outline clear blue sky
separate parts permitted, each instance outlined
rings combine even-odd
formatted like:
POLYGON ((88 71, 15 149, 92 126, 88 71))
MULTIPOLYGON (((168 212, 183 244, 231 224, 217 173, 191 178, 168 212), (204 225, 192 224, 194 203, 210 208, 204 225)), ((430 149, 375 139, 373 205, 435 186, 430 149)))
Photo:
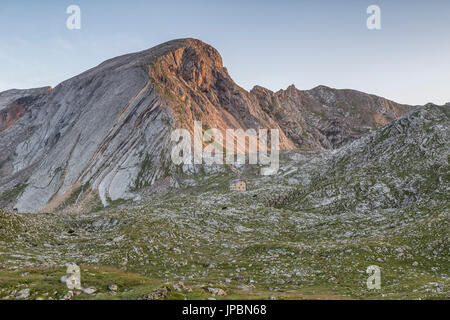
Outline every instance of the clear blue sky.
POLYGON ((94 66, 109 58, 126 53, 142 50, 175 38, 190 37, 201 39, 218 49, 231 76, 242 87, 250 89, 257 84, 276 91, 293 84, 300 89, 308 89, 321 84, 337 88, 350 88, 380 95, 402 103, 421 104, 428 102, 442 103, 450 101, 450 0, 417 1, 413 0, 358 0, 306 1, 222 0, 172 1, 142 0, 114 1, 72 0, 68 1, 0 0, 0 91, 12 88, 26 88, 57 84, 94 66), (67 30, 66 25, 66 8, 73 3, 81 7, 82 30, 67 30), (381 7, 381 30, 369 31, 366 26, 366 9, 372 3, 381 7))

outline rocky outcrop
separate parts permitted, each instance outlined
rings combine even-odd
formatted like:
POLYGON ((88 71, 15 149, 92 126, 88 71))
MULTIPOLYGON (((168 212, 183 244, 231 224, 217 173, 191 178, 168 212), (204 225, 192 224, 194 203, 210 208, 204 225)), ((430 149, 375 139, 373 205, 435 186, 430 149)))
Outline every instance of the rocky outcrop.
POLYGON ((40 88, 27 90, 10 90, 0 93, 0 133, 6 130, 12 126, 29 111, 30 107, 37 104, 39 100, 45 96, 51 89, 49 86, 44 88, 40 88))
POLYGON ((236 85, 223 65, 221 56, 214 48, 196 39, 181 39, 168 42, 147 50, 114 58, 60 84, 53 89, 12 90, 0 93, 0 194, 7 194, 10 200, 6 208, 14 207, 21 211, 54 211, 66 203, 75 203, 93 200, 97 194, 103 206, 114 200, 139 198, 138 190, 170 176, 175 170, 169 157, 172 144, 169 137, 172 130, 182 127, 192 131, 193 120, 201 120, 204 126, 224 130, 228 128, 280 128, 280 148, 285 149, 329 149, 342 145, 399 116, 409 108, 378 97, 349 90, 338 90, 320 87, 307 91, 300 91, 293 87, 274 93, 259 86, 248 92, 236 85))
POLYGON ((323 214, 333 214, 347 211, 363 213, 373 210, 394 210, 416 206, 425 207, 448 201, 446 196, 450 187, 449 174, 450 170, 448 153, 450 144, 450 107, 430 105, 416 109, 386 126, 354 142, 334 151, 324 170, 318 174, 308 187, 296 190, 284 199, 284 204, 301 210, 317 210, 323 214))

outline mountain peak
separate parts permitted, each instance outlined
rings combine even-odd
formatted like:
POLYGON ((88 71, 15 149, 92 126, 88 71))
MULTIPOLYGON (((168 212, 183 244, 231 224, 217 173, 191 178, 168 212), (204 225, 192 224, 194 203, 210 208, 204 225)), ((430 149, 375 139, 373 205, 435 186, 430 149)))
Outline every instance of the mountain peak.
POLYGON ((166 54, 174 53, 181 49, 190 48, 194 50, 200 55, 207 57, 212 60, 217 60, 222 67, 222 58, 217 50, 212 46, 200 40, 192 38, 181 38, 179 39, 171 40, 146 50, 141 53, 149 53, 154 56, 158 57, 168 55, 166 54))
POLYGON ((291 84, 291 85, 287 87, 286 91, 290 91, 295 90, 297 89, 294 84, 291 84))
POLYGON ((199 63, 201 61, 209 66, 223 68, 222 57, 216 49, 200 40, 192 38, 182 38, 180 39, 171 40, 142 51, 126 54, 109 59, 77 76, 73 78, 87 78, 99 73, 103 73, 118 70, 122 71, 126 69, 145 66, 152 66, 159 62, 163 61, 170 64, 179 66, 180 63, 190 63, 193 67, 196 63, 187 61, 196 57, 199 63))

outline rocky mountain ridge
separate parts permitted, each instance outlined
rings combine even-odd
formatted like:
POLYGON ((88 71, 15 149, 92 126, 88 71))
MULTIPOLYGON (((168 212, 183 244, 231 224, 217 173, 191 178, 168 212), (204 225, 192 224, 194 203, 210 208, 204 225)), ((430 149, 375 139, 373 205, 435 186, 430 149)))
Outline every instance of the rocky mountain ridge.
POLYGON ((145 51, 113 58, 55 87, 25 90, 10 90, 0 94, 0 202, 5 209, 16 208, 20 212, 41 211, 55 211, 69 200, 82 206, 103 205, 123 199, 139 199, 139 191, 165 178, 175 185, 174 174, 177 170, 170 161, 170 151, 173 144, 170 140, 170 132, 181 127, 193 131, 193 120, 201 120, 205 128, 227 129, 272 128, 280 130, 280 148, 288 149, 319 150, 339 147, 400 116, 412 108, 382 98, 350 90, 337 90, 322 86, 304 92, 293 87, 275 92, 257 86, 248 92, 237 85, 228 74, 216 49, 196 39, 180 39, 167 42, 145 51))

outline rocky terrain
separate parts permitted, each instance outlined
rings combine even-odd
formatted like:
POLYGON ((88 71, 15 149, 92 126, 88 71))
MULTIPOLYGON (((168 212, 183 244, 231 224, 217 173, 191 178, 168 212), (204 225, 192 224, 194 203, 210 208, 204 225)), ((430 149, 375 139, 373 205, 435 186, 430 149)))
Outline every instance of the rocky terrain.
POLYGON ((276 92, 257 86, 248 92, 236 85, 223 67, 220 55, 214 48, 195 39, 183 39, 169 42, 145 51, 114 58, 53 88, 5 91, 0 95, 0 298, 5 299, 429 299, 449 299, 449 168, 450 105, 404 106, 382 98, 352 90, 338 90, 322 86, 304 91, 292 87, 276 92), (201 120, 205 128, 279 128, 282 149, 278 175, 262 176, 258 165, 196 165, 186 170, 170 164, 171 131, 180 127, 192 130, 193 120, 201 120), (61 281, 70 262, 80 266, 82 289, 69 289, 61 281), (367 289, 367 270, 371 264, 381 268, 381 289, 367 289), (229 184, 238 172, 247 182, 247 192, 229 192, 229 184))
POLYGON ((115 202, 104 209, 68 214, 46 213, 0 213, 0 297, 11 299, 221 299, 248 298, 285 299, 448 299, 449 271, 449 165, 448 161, 450 113, 448 107, 428 106, 419 108, 386 126, 342 148, 322 151, 285 151, 281 154, 280 173, 272 176, 261 176, 257 167, 246 165, 239 167, 248 183, 248 192, 229 192, 229 182, 235 175, 228 167, 219 167, 181 176, 179 187, 165 187, 163 192, 149 193, 145 199, 115 202), (69 291, 59 280, 65 273, 66 263, 76 263, 81 266, 82 284, 92 291, 69 291), (366 287, 368 265, 378 265, 381 269, 382 289, 370 290, 366 287))
POLYGON ((169 156, 172 145, 170 134, 174 129, 185 128, 191 131, 195 120, 201 120, 204 128, 233 129, 275 128, 280 130, 280 147, 284 150, 314 150, 333 149, 352 141, 402 115, 412 108, 379 97, 351 90, 337 90, 322 86, 304 92, 292 87, 275 93, 258 86, 249 92, 239 87, 230 77, 217 50, 199 40, 181 39, 168 42, 145 51, 113 58, 53 88, 7 91, 0 94, 0 193, 6 193, 0 203, 4 209, 16 209, 21 212, 58 211, 74 198, 78 208, 93 208, 126 199, 139 199, 141 190, 168 180, 170 185, 178 185, 169 156))

